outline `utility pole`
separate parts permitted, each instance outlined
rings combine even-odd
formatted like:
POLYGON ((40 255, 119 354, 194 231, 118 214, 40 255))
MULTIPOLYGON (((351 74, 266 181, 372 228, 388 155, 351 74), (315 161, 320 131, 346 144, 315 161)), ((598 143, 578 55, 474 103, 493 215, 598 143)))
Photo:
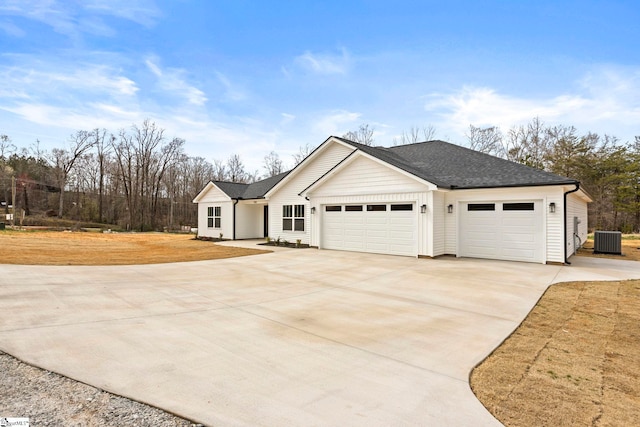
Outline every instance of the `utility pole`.
POLYGON ((16 183, 15 176, 12 176, 12 211, 11 224, 13 229, 15 225, 15 214, 16 210, 15 206, 16 202, 16 183))

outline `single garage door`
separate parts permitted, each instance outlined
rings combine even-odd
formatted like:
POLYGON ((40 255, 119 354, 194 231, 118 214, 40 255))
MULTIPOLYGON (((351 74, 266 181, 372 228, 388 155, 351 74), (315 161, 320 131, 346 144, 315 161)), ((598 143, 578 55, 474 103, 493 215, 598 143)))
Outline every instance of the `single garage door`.
POLYGON ((461 204, 460 230, 460 255, 466 257, 533 262, 544 262, 543 218, 541 201, 511 202, 491 201, 493 202, 470 202, 461 204))
POLYGON ((322 207, 321 248, 330 249, 410 256, 417 256, 417 235, 415 203, 378 203, 376 204, 344 204, 326 205, 322 207))

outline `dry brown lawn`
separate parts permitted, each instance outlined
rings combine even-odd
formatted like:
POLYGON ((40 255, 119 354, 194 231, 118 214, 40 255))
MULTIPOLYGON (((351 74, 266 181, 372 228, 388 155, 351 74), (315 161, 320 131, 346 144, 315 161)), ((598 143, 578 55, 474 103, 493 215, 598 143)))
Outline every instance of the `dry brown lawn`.
POLYGON ((508 426, 640 426, 640 280, 613 282, 585 282, 565 283, 551 286, 519 328, 479 366, 471 373, 471 385, 478 398, 499 421, 508 426))
POLYGON ((593 252, 594 244, 593 237, 589 238, 578 252, 578 255, 583 256, 629 260, 640 261, 640 235, 624 235, 622 241, 622 255, 618 256, 605 254, 594 254, 593 252))
POLYGON ((82 232, 32 231, 15 231, 7 230, 0 232, 0 263, 9 264, 48 265, 117 265, 148 264, 217 259, 251 255, 269 252, 260 250, 228 247, 205 241, 195 240, 193 235, 161 233, 108 233, 82 232))

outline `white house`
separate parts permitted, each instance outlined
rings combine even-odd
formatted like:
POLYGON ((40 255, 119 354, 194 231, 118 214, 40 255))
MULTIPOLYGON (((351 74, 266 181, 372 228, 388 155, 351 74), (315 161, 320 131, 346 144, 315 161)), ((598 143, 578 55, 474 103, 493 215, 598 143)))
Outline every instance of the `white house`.
POLYGON ((198 204, 198 235, 242 239, 270 236, 293 242, 297 240, 317 248, 411 256, 435 257, 446 254, 458 256, 544 263, 565 263, 587 237, 587 204, 591 199, 577 181, 441 141, 431 141, 387 148, 366 146, 338 137, 330 137, 291 171, 253 184, 209 182, 193 201, 198 204))

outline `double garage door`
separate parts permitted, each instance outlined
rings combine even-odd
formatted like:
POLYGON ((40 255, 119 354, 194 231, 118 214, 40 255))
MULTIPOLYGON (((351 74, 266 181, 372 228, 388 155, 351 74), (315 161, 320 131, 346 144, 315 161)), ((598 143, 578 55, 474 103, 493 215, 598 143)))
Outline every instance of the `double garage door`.
POLYGON ((417 241, 416 206, 412 203, 377 203, 373 204, 339 204, 322 206, 321 247, 328 249, 412 256, 417 256, 417 241))
POLYGON ((460 215, 459 242, 460 256, 494 259, 533 262, 544 262, 543 218, 541 201, 511 202, 494 201, 489 202, 469 202, 460 204, 460 215))

